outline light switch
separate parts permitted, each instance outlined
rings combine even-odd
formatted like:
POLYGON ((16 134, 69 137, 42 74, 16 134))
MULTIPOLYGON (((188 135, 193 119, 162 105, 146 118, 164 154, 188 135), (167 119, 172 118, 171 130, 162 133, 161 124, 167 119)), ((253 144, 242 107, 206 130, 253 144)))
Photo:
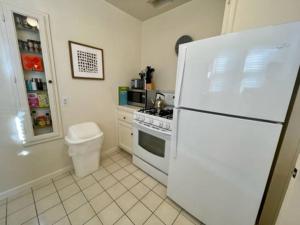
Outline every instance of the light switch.
POLYGON ((63 97, 62 99, 62 103, 64 106, 68 104, 69 101, 68 97, 63 97))

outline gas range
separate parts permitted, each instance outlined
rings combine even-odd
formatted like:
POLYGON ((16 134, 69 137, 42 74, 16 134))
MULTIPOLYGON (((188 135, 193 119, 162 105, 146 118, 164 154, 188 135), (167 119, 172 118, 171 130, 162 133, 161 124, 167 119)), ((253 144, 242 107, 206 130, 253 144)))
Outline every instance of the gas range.
POLYGON ((140 168, 167 186, 167 180, 169 163, 171 148, 171 137, 173 109, 170 108, 166 110, 162 110, 159 112, 155 109, 143 109, 134 113, 133 134, 133 163, 140 168))
POLYGON ((172 124, 173 113, 173 109, 171 108, 158 111, 157 109, 153 108, 149 109, 142 109, 134 113, 134 121, 142 125, 144 125, 150 127, 159 131, 171 132, 172 128, 171 124, 172 124))

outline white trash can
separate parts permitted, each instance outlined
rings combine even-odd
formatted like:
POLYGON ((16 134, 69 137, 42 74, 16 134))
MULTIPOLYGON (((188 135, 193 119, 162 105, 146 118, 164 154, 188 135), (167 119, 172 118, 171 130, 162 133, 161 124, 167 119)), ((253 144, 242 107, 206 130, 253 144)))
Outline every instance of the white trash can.
POLYGON ((83 177, 97 170, 99 166, 101 148, 103 141, 104 136, 103 133, 97 125, 96 123, 92 122, 85 122, 87 123, 82 123, 74 125, 69 127, 67 136, 65 138, 66 143, 69 147, 68 153, 72 158, 76 176, 83 177))

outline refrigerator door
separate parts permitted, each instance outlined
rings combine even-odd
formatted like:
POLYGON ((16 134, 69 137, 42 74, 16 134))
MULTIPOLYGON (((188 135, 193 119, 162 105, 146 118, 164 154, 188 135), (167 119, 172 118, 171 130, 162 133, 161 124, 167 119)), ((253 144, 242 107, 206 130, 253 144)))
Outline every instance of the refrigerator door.
POLYGON ((300 56, 300 23, 292 23, 283 25, 251 30, 238 33, 234 33, 198 41, 181 46, 178 62, 176 93, 175 106, 234 115, 268 120, 282 122, 284 121, 287 110, 299 68, 300 56))
POLYGON ((176 110, 175 115, 175 122, 177 118, 178 123, 175 127, 174 134, 172 141, 172 154, 169 171, 167 192, 168 196, 201 221, 208 225, 254 225, 264 191, 282 126, 281 124, 269 123, 235 118, 184 110, 176 110))

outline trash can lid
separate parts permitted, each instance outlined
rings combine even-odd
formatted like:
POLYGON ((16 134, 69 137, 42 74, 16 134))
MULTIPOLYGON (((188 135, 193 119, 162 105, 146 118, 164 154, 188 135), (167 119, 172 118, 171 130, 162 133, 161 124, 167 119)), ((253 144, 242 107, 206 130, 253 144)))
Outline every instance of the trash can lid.
POLYGON ((67 138, 73 141, 77 141, 86 139, 90 139, 94 137, 98 136, 102 134, 102 132, 96 123, 92 122, 84 122, 86 123, 82 123, 70 126, 68 129, 68 131, 67 138))

